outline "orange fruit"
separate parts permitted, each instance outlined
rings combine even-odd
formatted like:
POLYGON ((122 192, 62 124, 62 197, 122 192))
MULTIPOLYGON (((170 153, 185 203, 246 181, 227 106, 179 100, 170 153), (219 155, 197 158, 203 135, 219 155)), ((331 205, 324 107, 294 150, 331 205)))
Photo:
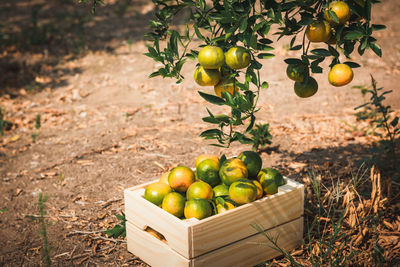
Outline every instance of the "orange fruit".
POLYGON ((260 156, 256 152, 252 151, 243 151, 237 158, 241 160, 245 165, 248 171, 248 178, 251 179, 256 179, 257 177, 258 172, 261 170, 262 166, 262 160, 260 156))
POLYGON ((229 188, 229 198, 233 201, 239 205, 241 205, 249 203, 257 199, 257 187, 253 184, 251 180, 245 179, 241 179, 231 184, 229 188))
POLYGON ((213 188, 214 196, 217 197, 224 196, 228 196, 229 194, 229 188, 228 186, 224 184, 219 184, 221 185, 218 185, 213 188))
POLYGON ((168 185, 164 183, 160 182, 156 182, 147 186, 144 193, 144 198, 149 201, 158 206, 160 206, 165 196, 172 191, 171 187, 168 185))
POLYGON ((308 72, 308 68, 306 65, 300 64, 289 64, 286 70, 286 73, 289 79, 299 82, 302 82, 307 74, 308 72))
POLYGON ((266 168, 261 170, 257 178, 260 183, 262 186, 265 193, 265 194, 270 195, 274 194, 278 192, 278 187, 284 184, 285 182, 283 178, 283 177, 278 170, 271 168, 266 168))
POLYGON ((317 81, 313 78, 312 77, 308 77, 302 82, 295 82, 294 86, 294 90, 297 96, 302 97, 300 98, 305 98, 313 96, 318 90, 318 85, 317 81))
POLYGON ((197 84, 199 84, 201 86, 213 86, 217 84, 219 82, 221 75, 219 71, 214 69, 205 69, 204 67, 200 66, 195 70, 194 74, 194 78, 197 84))
POLYGON ((219 173, 221 180, 225 185, 229 186, 234 182, 240 179, 247 179, 248 177, 248 173, 247 169, 245 165, 241 160, 236 158, 232 158, 225 161, 224 162, 220 168, 219 173))
POLYGON ((218 84, 214 86, 214 89, 215 93, 218 97, 222 97, 222 93, 224 92, 228 92, 233 95, 235 90, 236 92, 239 90, 235 83, 236 83, 236 80, 233 78, 229 79, 225 78, 222 78, 218 84))
POLYGON ((262 185, 256 180, 251 180, 256 187, 257 189, 257 199, 263 198, 262 197, 264 192, 263 189, 262 185))
POLYGON ((209 200, 207 199, 212 199, 213 195, 213 191, 211 186, 207 183, 202 181, 197 181, 192 184, 191 184, 186 193, 186 196, 188 200, 193 199, 204 199, 209 200))
POLYGON ((250 63, 250 54, 247 49, 246 49, 242 47, 231 47, 225 54, 225 62, 229 68, 236 70, 239 69, 246 68, 250 63))
POLYGON ((194 173, 190 168, 183 166, 179 166, 174 168, 173 168, 170 173, 168 178, 168 182, 172 189, 173 189, 178 192, 186 192, 190 185, 195 182, 195 177, 194 173))
POLYGON ((167 172, 165 172, 160 178, 159 182, 162 182, 168 184, 168 177, 170 173, 169 171, 167 172))
POLYGON ((196 158, 195 163, 195 167, 197 168, 198 166, 203 160, 208 159, 212 159, 218 163, 219 165, 219 158, 215 155, 207 154, 203 154, 201 155, 200 155, 196 158))
POLYGON ((207 183, 212 186, 215 186, 221 182, 219 175, 219 163, 213 159, 206 159, 202 161, 201 161, 196 170, 197 176, 198 179, 203 181, 207 183))
POLYGON ((306 31, 306 35, 310 42, 326 42, 330 39, 331 35, 331 28, 328 22, 319 20, 317 20, 307 26, 306 31))
POLYGON ((328 10, 324 11, 324 17, 329 23, 333 25, 344 24, 348 21, 351 15, 351 12, 349 7, 348 4, 343 1, 334 1, 329 4, 328 10), (338 18, 339 19, 339 23, 335 22, 330 16, 328 11, 329 10, 334 12, 338 18))
POLYGON ((185 202, 184 215, 186 219, 193 218, 193 217, 199 219, 199 220, 203 219, 212 215, 212 209, 210 204, 207 200, 203 199, 191 199, 185 202))
POLYGON ((228 201, 225 201, 224 205, 220 204, 220 203, 216 205, 217 214, 223 213, 236 207, 235 205, 228 201))
POLYGON ((162 209, 179 218, 183 216, 184 212, 184 208, 186 200, 182 195, 176 192, 172 192, 167 194, 164 198, 162 202, 162 209))
POLYGON ((218 69, 223 65, 225 61, 225 57, 222 49, 218 47, 214 46, 208 46, 210 45, 203 47, 200 51, 198 55, 198 59, 201 66, 202 66, 206 69, 218 69))
POLYGON ((337 64, 333 66, 328 75, 328 79, 330 83, 331 84, 338 87, 346 85, 352 81, 354 75, 352 70, 348 65, 344 64, 337 64))

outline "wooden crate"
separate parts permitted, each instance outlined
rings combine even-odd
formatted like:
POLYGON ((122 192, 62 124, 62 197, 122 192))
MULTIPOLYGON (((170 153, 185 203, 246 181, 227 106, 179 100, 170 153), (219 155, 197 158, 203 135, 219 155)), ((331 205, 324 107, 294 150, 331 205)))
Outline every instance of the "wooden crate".
POLYGON ((124 190, 125 200, 125 212, 127 220, 127 234, 128 250, 152 266, 251 266, 279 255, 277 251, 268 246, 268 239, 251 225, 256 224, 271 236, 278 236, 278 244, 285 249, 293 249, 301 243, 303 231, 304 191, 303 185, 285 177, 287 183, 279 188, 278 193, 241 206, 224 213, 215 215, 202 220, 193 219, 187 220, 182 220, 172 215, 153 204, 143 198, 145 188, 154 181, 124 190), (166 242, 161 241, 144 230, 149 227, 165 236, 166 242))

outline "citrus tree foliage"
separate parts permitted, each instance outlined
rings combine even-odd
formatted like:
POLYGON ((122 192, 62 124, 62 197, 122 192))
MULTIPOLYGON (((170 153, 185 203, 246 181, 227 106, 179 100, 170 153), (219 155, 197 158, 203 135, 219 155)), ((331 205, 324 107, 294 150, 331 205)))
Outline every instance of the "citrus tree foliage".
POLYGON ((350 55, 356 51, 361 55, 369 48, 380 57, 382 52, 373 35, 374 31, 381 30, 386 26, 371 24, 371 8, 378 0, 346 0, 352 14, 346 23, 339 24, 339 17, 329 8, 330 0, 220 0, 177 0, 171 1, 153 0, 156 7, 156 19, 151 21, 152 31, 146 35, 151 42, 146 55, 161 63, 162 67, 152 73, 150 77, 158 76, 175 78, 179 84, 184 78, 181 72, 182 67, 187 60, 196 60, 201 47, 208 45, 219 46, 225 53, 230 48, 236 46, 244 47, 250 52, 251 58, 250 64, 246 69, 234 70, 224 67, 220 70, 232 78, 236 76, 236 85, 241 90, 232 94, 224 92, 221 97, 199 91, 200 96, 212 104, 230 106, 231 113, 214 115, 208 108, 208 116, 202 120, 216 126, 201 133, 201 136, 207 139, 217 139, 217 146, 229 146, 234 140, 246 144, 252 144, 255 149, 270 143, 268 124, 256 124, 257 101, 262 88, 268 88, 268 82, 261 80, 259 71, 262 67, 262 60, 274 57, 272 35, 276 35, 278 40, 284 37, 288 38, 289 50, 299 50, 300 57, 284 59, 287 64, 305 66, 307 71, 305 79, 309 79, 309 73, 322 73, 321 63, 325 60, 330 60, 330 67, 344 62, 352 68, 359 67, 357 63, 350 61, 350 55), (306 37, 306 28, 315 21, 322 20, 328 15, 331 21, 332 36, 329 42, 322 42, 317 49, 310 50, 310 42, 306 37), (189 13, 188 20, 184 29, 178 30, 179 27, 171 27, 174 17, 189 13), (195 36, 204 43, 196 51, 188 47, 195 36), (340 63, 340 53, 348 59, 340 63))

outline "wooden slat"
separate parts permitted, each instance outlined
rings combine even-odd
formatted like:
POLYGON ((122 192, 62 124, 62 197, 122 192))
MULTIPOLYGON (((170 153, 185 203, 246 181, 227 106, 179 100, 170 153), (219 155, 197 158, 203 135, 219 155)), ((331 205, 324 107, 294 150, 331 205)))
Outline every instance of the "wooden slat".
MULTIPOLYGON (((272 245, 269 241, 263 234, 260 233, 227 246, 193 259, 192 264, 193 267, 222 267, 227 266, 244 267, 253 266, 266 260, 271 259, 280 255, 280 253, 269 246, 272 245)), ((302 217, 267 231, 265 233, 271 237, 278 237, 278 245, 286 250, 292 250, 301 244, 303 232, 303 219, 302 217)))
POLYGON ((190 267, 190 261, 174 251, 166 244, 157 239, 153 236, 146 232, 138 228, 131 223, 127 221, 127 246, 129 251, 150 265, 154 267, 190 267))
POLYGON ((165 236, 169 246, 177 252, 188 259, 192 257, 189 247, 190 241, 189 231, 188 228, 190 224, 183 221, 167 212, 143 198, 144 188, 141 187, 137 188, 124 190, 125 198, 125 212, 127 221, 131 223, 140 229, 144 230, 146 227, 150 227, 165 236))
POLYGON ((283 186, 279 187, 279 193, 233 209, 228 212, 210 217, 202 220, 191 226, 192 240, 192 256, 196 257, 216 249, 257 233, 257 231, 250 225, 255 223, 259 224, 263 229, 268 229, 273 227, 298 218, 303 215, 304 206, 304 186, 287 178, 287 184, 283 186))

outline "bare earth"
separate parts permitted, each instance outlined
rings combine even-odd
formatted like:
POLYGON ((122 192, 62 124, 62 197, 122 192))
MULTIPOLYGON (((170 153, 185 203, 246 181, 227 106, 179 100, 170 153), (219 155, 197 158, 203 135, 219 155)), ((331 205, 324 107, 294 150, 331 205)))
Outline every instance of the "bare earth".
MULTIPOLYGON (((143 55, 147 50, 141 36, 146 30, 147 20, 151 17, 152 5, 149 0, 131 6, 122 19, 112 12, 100 8, 98 18, 87 24, 86 33, 98 38, 94 44, 88 43, 81 56, 59 55, 57 63, 48 63, 51 68, 39 67, 47 52, 39 50, 31 54, 22 51, 20 55, 31 68, 31 77, 18 68, 12 68, 13 56, 3 55, 0 60, 0 69, 5 76, 0 79, 1 105, 7 119, 16 125, 0 139, 0 266, 41 266, 41 250, 43 242, 39 234, 39 224, 24 215, 38 215, 37 196, 40 191, 49 196, 47 204, 48 235, 51 246, 51 260, 55 266, 91 265, 108 266, 142 265, 141 261, 127 251, 125 241, 110 241, 99 231, 111 228, 118 220, 113 216, 124 210, 123 189, 160 177, 164 172, 179 164, 193 166, 197 155, 207 153, 232 156, 251 148, 236 144, 225 150, 210 146, 197 135, 209 126, 200 119, 206 115, 206 106, 213 110, 218 110, 201 99, 192 77, 195 62, 186 63, 183 71, 187 79, 179 86, 172 80, 157 78, 149 79, 148 75, 157 68, 157 64, 143 55), (34 127, 37 114, 41 115, 42 126, 38 131, 34 127), (39 83, 40 90, 31 90, 32 80, 39 83), (31 134, 41 132, 33 143, 31 134)), ((270 83, 270 88, 262 93, 260 100, 261 108, 257 120, 270 123, 274 138, 271 147, 262 152, 263 165, 279 168, 285 174, 301 182, 308 168, 328 169, 337 174, 355 164, 366 155, 373 139, 351 129, 355 122, 353 109, 364 101, 359 91, 350 86, 370 84, 370 73, 383 86, 394 91, 387 100, 395 109, 400 110, 400 92, 397 87, 400 70, 400 3, 396 0, 388 0, 376 7, 375 22, 386 24, 389 28, 377 35, 385 56, 381 58, 369 53, 361 59, 355 58, 363 67, 355 70, 355 78, 349 87, 335 88, 328 84, 327 73, 315 76, 319 83, 319 93, 310 99, 300 99, 293 93, 293 83, 286 78, 284 58, 297 55, 284 49, 287 39, 277 44, 274 58, 263 62, 262 78, 270 83)), ((24 8, 23 1, 15 1, 19 4, 9 4, 7 8, 16 14, 24 8)), ((12 24, 19 18, 15 16, 7 18, 12 24)), ((5 10, 6 3, 0 5, 0 10, 5 10)))

